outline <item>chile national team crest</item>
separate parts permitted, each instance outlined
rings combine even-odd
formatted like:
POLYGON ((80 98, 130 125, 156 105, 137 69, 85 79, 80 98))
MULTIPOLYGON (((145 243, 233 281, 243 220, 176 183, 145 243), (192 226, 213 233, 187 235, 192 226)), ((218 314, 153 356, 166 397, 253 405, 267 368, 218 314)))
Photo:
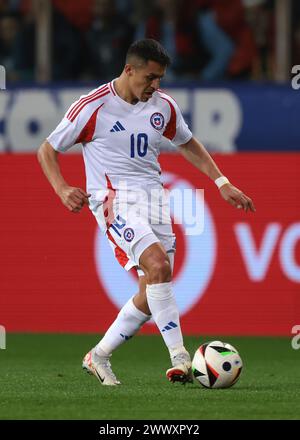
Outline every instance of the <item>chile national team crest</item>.
POLYGON ((157 112, 151 115, 150 122, 153 127, 157 130, 161 130, 164 126, 164 117, 161 113, 157 112))
POLYGON ((126 241, 131 242, 133 239, 135 235, 133 229, 131 228, 127 228, 125 229, 123 234, 126 241))

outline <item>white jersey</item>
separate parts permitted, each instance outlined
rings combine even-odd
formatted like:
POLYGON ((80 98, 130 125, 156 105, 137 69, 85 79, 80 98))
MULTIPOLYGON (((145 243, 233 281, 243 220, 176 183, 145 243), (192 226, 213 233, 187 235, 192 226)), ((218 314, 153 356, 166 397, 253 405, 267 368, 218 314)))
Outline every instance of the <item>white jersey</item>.
POLYGON ((158 160, 160 145, 163 136, 169 139, 176 145, 184 144, 191 139, 192 134, 184 120, 176 103, 172 98, 161 91, 156 91, 147 102, 139 102, 133 106, 119 97, 116 92, 112 81, 94 90, 87 95, 83 96, 71 106, 60 123, 47 139, 54 149, 60 152, 65 152, 77 143, 82 143, 82 148, 85 165, 87 185, 87 192, 91 193, 90 202, 91 209, 104 200, 108 188, 119 189, 126 187, 131 190, 156 186, 161 186, 160 177, 161 172, 158 160))

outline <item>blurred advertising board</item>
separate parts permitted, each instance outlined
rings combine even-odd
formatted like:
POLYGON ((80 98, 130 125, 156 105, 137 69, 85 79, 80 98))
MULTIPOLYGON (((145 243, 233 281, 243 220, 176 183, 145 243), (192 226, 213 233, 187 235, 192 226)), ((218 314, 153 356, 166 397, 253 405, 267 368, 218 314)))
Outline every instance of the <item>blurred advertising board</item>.
MULTIPOLYGON (((202 189, 204 196, 204 227, 200 234, 187 234, 185 225, 173 222, 177 238, 177 247, 174 277, 174 290, 181 313, 183 331, 187 334, 289 335, 293 326, 300 323, 300 183, 299 179, 300 153, 244 153, 213 156, 223 172, 233 183, 253 199, 257 209, 255 214, 234 209, 221 198, 215 185, 199 172, 180 155, 164 153, 160 159, 166 189, 172 190, 181 188, 202 189)), ((128 298, 137 292, 137 278, 134 271, 127 272, 119 266, 106 240, 99 230, 93 216, 86 207, 80 214, 72 214, 63 206, 43 175, 34 154, 2 154, 0 158, 1 219, 0 288, 0 321, 7 331, 50 332, 104 332, 128 298)), ((66 179, 72 186, 85 186, 83 159, 78 155, 61 155, 61 166, 66 179)), ((144 327, 143 333, 158 332, 151 322, 144 327)))

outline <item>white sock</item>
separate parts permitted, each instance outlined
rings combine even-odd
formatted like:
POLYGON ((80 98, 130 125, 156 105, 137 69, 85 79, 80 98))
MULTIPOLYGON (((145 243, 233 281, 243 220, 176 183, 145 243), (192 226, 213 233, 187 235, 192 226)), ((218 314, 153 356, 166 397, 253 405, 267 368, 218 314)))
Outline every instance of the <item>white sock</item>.
POLYGON ((179 318, 179 313, 175 298, 172 291, 172 285, 170 281, 166 283, 152 284, 146 286, 146 290, 148 305, 154 320, 171 354, 172 352, 183 349, 183 340, 179 318))
POLYGON ((133 302, 133 296, 123 307, 118 314, 115 320, 109 328, 100 342, 96 345, 95 349, 97 354, 101 356, 106 355, 110 355, 116 348, 129 339, 136 333, 143 324, 152 317, 137 309, 133 302))

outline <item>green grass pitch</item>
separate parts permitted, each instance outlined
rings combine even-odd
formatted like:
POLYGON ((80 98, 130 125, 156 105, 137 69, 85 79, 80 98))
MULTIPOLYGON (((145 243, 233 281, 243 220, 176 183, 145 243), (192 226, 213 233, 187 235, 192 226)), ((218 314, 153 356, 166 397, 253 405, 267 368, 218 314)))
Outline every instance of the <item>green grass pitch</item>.
POLYGON ((7 339, 7 349, 0 351, 0 419, 85 419, 108 420, 112 419, 151 420, 253 419, 300 419, 300 350, 292 350, 290 338, 278 338, 194 337, 185 337, 187 347, 192 354, 201 343, 217 339, 232 343, 238 348, 244 363, 244 369, 238 382, 233 388, 221 390, 211 390, 203 388, 196 384, 170 384, 165 377, 165 371, 170 365, 167 351, 160 336, 137 336, 122 346, 112 357, 112 363, 115 373, 122 383, 120 387, 104 387, 93 377, 83 372, 81 368, 82 357, 98 340, 98 335, 37 334, 8 334, 7 339))

